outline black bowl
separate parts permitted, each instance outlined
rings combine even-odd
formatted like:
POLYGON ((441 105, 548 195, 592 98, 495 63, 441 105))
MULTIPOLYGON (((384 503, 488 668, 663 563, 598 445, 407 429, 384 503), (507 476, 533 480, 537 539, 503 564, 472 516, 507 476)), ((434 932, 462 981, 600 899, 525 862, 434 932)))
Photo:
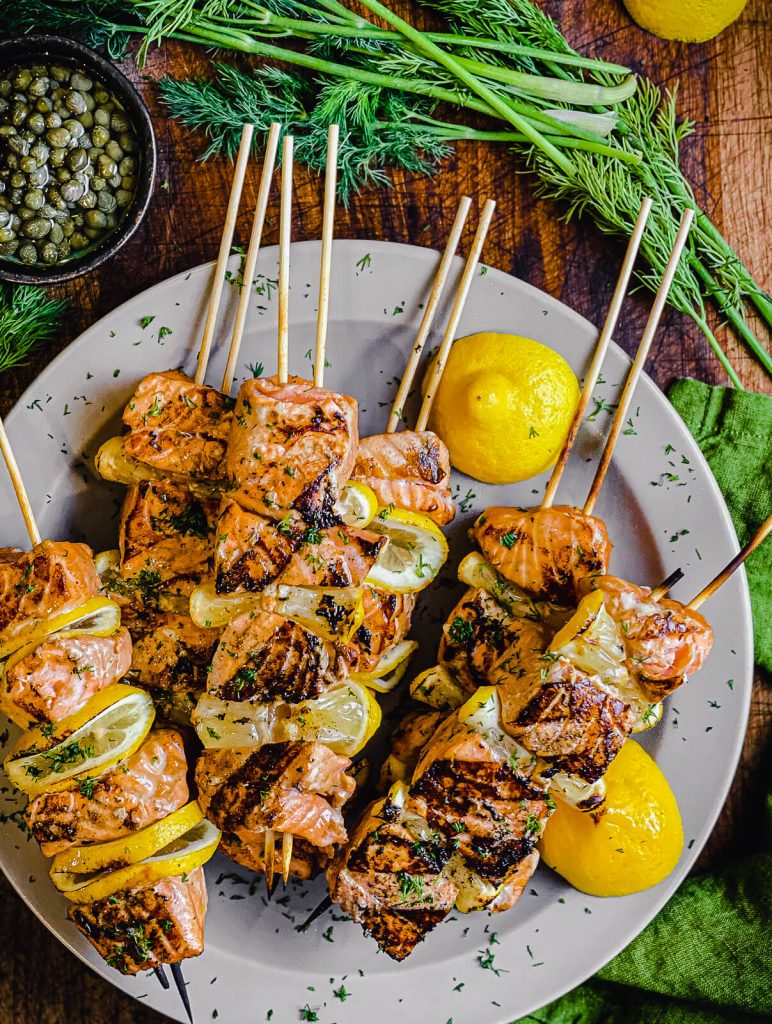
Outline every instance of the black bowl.
POLYGON ((53 59, 65 64, 78 64, 111 89, 123 104, 137 136, 139 162, 136 191, 131 205, 119 225, 93 248, 89 248, 82 256, 72 258, 60 264, 28 266, 0 257, 0 280, 16 283, 50 284, 70 280, 96 268, 113 256, 136 231, 148 208, 155 180, 157 156, 156 143, 150 114, 141 96, 128 79, 110 62, 91 49, 74 40, 62 36, 32 34, 0 41, 0 69, 20 63, 53 59))

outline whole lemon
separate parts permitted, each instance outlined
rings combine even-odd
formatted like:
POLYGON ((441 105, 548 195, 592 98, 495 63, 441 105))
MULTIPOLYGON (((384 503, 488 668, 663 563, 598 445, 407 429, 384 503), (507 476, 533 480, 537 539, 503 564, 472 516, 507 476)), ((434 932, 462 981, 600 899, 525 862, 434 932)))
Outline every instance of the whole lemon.
POLYGON ((635 741, 627 740, 605 775, 607 791, 605 803, 597 813, 584 813, 561 802, 548 822, 540 848, 543 860, 578 890, 595 896, 621 896, 641 891, 657 884, 669 875, 676 866, 683 848, 683 828, 677 803, 666 778, 652 758, 635 741))
POLYGON ((707 41, 715 37, 739 17, 748 0, 679 0, 675 3, 671 0, 624 0, 628 13, 640 27, 662 38, 694 43, 707 41))
POLYGON ((568 431, 579 397, 578 382, 568 363, 556 352, 542 343, 516 335, 482 333, 455 340, 432 409, 431 425, 448 446, 452 465, 468 475, 487 483, 510 483, 527 479, 543 472, 555 462, 568 431))

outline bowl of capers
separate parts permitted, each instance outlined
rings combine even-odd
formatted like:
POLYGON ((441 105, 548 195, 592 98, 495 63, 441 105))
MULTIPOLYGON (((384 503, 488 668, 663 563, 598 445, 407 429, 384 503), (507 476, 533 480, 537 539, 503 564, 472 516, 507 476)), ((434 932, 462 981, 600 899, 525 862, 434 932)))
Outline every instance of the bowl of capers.
POLYGON ((100 265, 121 248, 141 223, 152 195, 156 166, 156 144, 148 108, 133 85, 112 63, 74 40, 50 35, 32 35, 0 41, 0 280, 22 283, 52 283, 74 278, 100 265))

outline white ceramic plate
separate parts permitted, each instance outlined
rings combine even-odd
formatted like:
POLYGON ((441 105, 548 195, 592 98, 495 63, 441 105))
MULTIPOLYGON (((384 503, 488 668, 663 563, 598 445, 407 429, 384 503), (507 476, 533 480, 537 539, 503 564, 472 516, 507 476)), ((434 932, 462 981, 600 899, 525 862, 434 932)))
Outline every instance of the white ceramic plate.
MULTIPOLYGON (((673 893, 695 860, 722 806, 739 756, 750 700, 752 669, 750 614, 744 574, 738 573, 705 608, 717 632, 713 653, 698 677, 670 700, 662 725, 644 739, 674 788, 683 817, 687 845, 675 873, 654 890, 621 899, 593 899, 579 893, 541 866, 515 910, 499 916, 452 914, 402 966, 390 961, 353 923, 328 912, 303 935, 294 929, 325 894, 324 880, 292 885, 268 906, 257 878, 219 855, 207 867, 210 901, 204 954, 184 967, 197 1020, 247 1024, 296 1022, 307 1005, 323 1024, 415 1022, 498 1024, 532 1011, 584 980, 630 941, 673 893), (487 949, 494 953, 493 970, 482 968, 487 949)), ((115 546, 120 490, 95 481, 82 462, 115 427, 119 412, 139 379, 149 371, 181 366, 193 372, 211 266, 203 266, 163 282, 113 311, 60 354, 24 394, 8 419, 8 427, 44 537, 85 539, 96 548, 115 546)), ((632 405, 631 427, 623 436, 597 510, 615 543, 612 571, 629 579, 654 584, 678 565, 687 573, 676 595, 691 597, 738 548, 720 492, 693 440, 655 385, 643 378, 632 405)), ((339 241, 335 244, 326 384, 359 396, 362 434, 382 430, 439 256, 432 251, 381 242, 339 241)), ((588 363, 597 330, 560 302, 501 272, 483 268, 471 291, 459 333, 496 329, 530 336, 557 348, 581 376, 588 363)), ((165 994, 151 974, 125 980, 101 961, 65 918, 65 901, 54 893, 38 849, 6 818, 0 829, 0 863, 19 894, 62 942, 114 984, 177 1019, 185 1019, 174 990, 165 994)), ((485 486, 456 474, 462 510, 451 529, 452 560, 441 583, 424 593, 413 631, 423 644, 424 662, 434 660, 440 622, 458 594, 454 568, 468 547, 464 528, 488 504, 535 505, 545 485, 544 478, 507 488, 485 486)), ((314 333, 319 244, 292 246, 291 372, 308 374, 314 333)), ((275 371, 277 251, 263 251, 239 368, 262 361, 268 374, 275 371)), ((602 411, 583 428, 558 500, 582 504, 609 413, 602 411)), ((0 538, 24 546, 27 538, 4 473, 0 474, 0 538)), ((237 295, 228 287, 208 380, 220 382, 237 295)), ((624 354, 612 346, 604 366, 597 397, 613 403, 629 362, 624 354)), ((23 806, 5 786, 3 812, 11 816, 23 806)))

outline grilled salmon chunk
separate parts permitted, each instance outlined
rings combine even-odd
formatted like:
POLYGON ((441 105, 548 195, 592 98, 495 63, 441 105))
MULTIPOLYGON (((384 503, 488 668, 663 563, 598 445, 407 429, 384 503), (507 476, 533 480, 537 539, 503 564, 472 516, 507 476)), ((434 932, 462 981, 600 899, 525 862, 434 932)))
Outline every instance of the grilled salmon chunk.
POLYGON ((398 723, 391 736, 389 754, 381 766, 379 780, 381 790, 386 792, 395 781, 408 783, 412 777, 423 748, 443 719, 444 711, 414 709, 407 712, 398 723))
POLYGON ((227 474, 235 486, 234 499, 247 510, 275 519, 282 519, 288 510, 296 510, 309 525, 319 528, 337 523, 333 507, 353 469, 358 440, 358 409, 356 399, 320 388, 299 377, 291 377, 285 385, 274 377, 246 380, 240 388, 234 412, 226 460, 227 474))
POLYGON ((28 627, 58 614, 69 612, 99 593, 100 581, 95 569, 92 550, 84 544, 44 540, 29 552, 9 553, 9 557, 0 561, 0 639, 4 643, 11 642, 28 627))
POLYGON ((416 600, 415 594, 402 594, 388 593, 366 584, 363 591, 364 609, 364 617, 361 625, 355 633, 353 639, 356 655, 350 671, 367 672, 375 668, 382 655, 390 648, 405 639, 411 627, 411 619, 416 600))
POLYGON ((231 426, 233 400, 213 388, 197 384, 178 370, 149 374, 141 381, 123 413, 123 422, 129 431, 124 440, 124 451, 128 456, 173 476, 194 479, 216 479, 222 476, 222 466, 231 426))
POLYGON ((388 799, 369 805, 356 824, 349 845, 337 854, 327 871, 331 899, 370 934, 387 954, 397 961, 404 960, 435 926, 442 921, 453 908, 457 893, 457 886, 442 870, 450 854, 451 846, 439 836, 421 841, 407 826, 403 809, 392 804, 388 799))
POLYGON ((292 704, 316 696, 348 675, 348 665, 338 648, 286 618, 265 611, 252 611, 236 617, 226 626, 214 655, 207 683, 207 691, 225 700, 243 701, 255 698, 265 703, 280 698, 292 704))
POLYGON ((354 780, 345 772, 351 761, 317 742, 284 742, 253 748, 240 747, 204 750, 198 760, 195 771, 200 806, 209 820, 223 831, 233 833, 243 842, 254 845, 267 828, 291 833, 307 840, 316 847, 325 848, 346 841, 346 832, 341 809, 355 790, 354 780))
POLYGON ((108 897, 87 905, 70 905, 68 916, 108 964, 124 974, 131 975, 165 964, 171 964, 201 954, 204 948, 204 925, 207 903, 207 892, 203 868, 198 867, 185 878, 168 877, 150 884, 120 891, 108 897))
POLYGON ((581 588, 584 593, 596 588, 603 592, 605 608, 621 627, 621 636, 625 647, 627 668, 652 701, 659 701, 680 686, 684 679, 700 668, 710 652, 713 641, 713 631, 706 619, 698 612, 668 598, 652 601, 650 588, 638 586, 611 576, 599 576, 584 581, 581 588))
POLYGON ((514 676, 502 671, 498 680, 498 690, 502 706, 502 721, 506 731, 532 753, 548 762, 551 767, 574 775, 586 782, 595 782, 603 775, 632 730, 636 715, 628 704, 608 693, 595 678, 581 671, 563 657, 552 662, 514 676))
POLYGON ((427 515, 441 526, 453 521, 455 508, 450 492, 450 466, 448 449, 436 434, 430 431, 407 431, 375 435, 361 439, 352 478, 366 483, 374 492, 381 506, 395 505, 400 508, 427 515))
POLYGON ((121 573, 124 580, 133 581, 143 574, 146 581, 150 576, 168 590, 167 584, 174 583, 189 590, 211 571, 211 551, 215 536, 219 503, 213 500, 196 498, 185 486, 164 481, 145 481, 127 488, 121 511, 119 542, 121 561, 121 573))
POLYGON ((279 522, 245 511, 235 501, 224 500, 218 522, 214 559, 216 591, 220 593, 244 591, 260 591, 270 584, 332 588, 342 588, 362 585, 386 542, 386 538, 369 531, 357 529, 343 524, 321 529, 307 526, 298 513, 287 513, 279 522))
POLYGON ((553 506, 546 509, 520 509, 509 507, 493 507, 486 510, 478 519, 470 531, 470 538, 478 543, 484 556, 505 577, 533 596, 571 605, 578 603, 579 583, 589 576, 606 572, 612 548, 604 523, 596 517, 584 515, 580 510, 569 506, 553 506))
MULTIPOLYGON (((263 832, 254 842, 244 843, 234 834, 223 835, 219 850, 236 863, 258 873, 265 873, 265 835, 263 832)), ((309 879, 315 875, 318 868, 318 850, 306 840, 296 837, 293 842, 289 873, 294 878, 309 879)), ((282 843, 275 843, 274 872, 277 876, 282 874, 282 843)))
POLYGON ((189 798, 186 758, 182 738, 177 731, 170 729, 154 729, 138 751, 124 762, 98 778, 84 781, 63 791, 43 793, 30 801, 25 812, 25 821, 45 856, 51 857, 71 846, 87 845, 108 841, 141 829, 165 817, 185 804, 189 798))
POLYGON ((57 722, 81 709, 95 693, 124 676, 130 667, 132 656, 131 638, 127 629, 122 628, 108 637, 86 635, 70 637, 52 636, 3 672, 0 706, 17 724, 27 727, 34 721, 57 722))

